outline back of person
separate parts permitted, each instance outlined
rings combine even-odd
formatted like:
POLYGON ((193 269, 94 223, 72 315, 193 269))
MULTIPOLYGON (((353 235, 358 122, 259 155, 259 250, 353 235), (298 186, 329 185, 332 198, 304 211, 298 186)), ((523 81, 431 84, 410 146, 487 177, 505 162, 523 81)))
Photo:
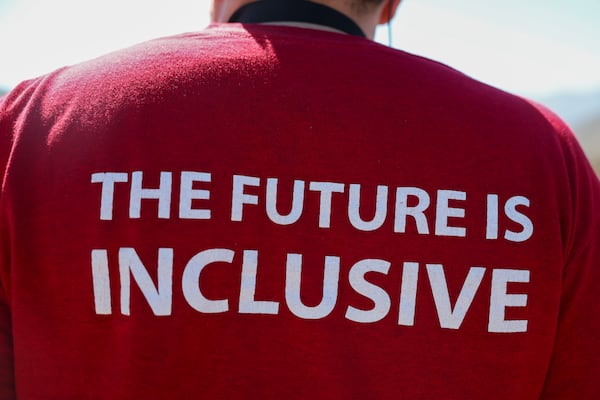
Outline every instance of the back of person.
POLYGON ((0 209, 2 244, 0 304, 4 323, 2 349, 6 376, 13 376, 19 398, 300 398, 597 399, 598 345, 593 333, 598 326, 600 191, 597 180, 568 129, 555 116, 535 105, 481 84, 445 66, 353 36, 300 28, 263 25, 216 24, 202 32, 156 40, 21 84, 0 105, 1 152, 5 167, 0 209))

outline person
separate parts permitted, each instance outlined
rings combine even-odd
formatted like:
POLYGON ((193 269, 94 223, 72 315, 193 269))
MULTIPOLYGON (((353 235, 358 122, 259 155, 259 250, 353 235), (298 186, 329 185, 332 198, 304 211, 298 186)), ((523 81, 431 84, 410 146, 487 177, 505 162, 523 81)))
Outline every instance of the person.
POLYGON ((372 42, 374 28, 395 14, 399 1, 367 0, 214 0, 212 25, 203 31, 154 40, 24 82, 7 95, 0 106, 2 189, 0 200, 0 399, 280 398, 299 399, 600 399, 600 343, 595 332, 600 328, 600 183, 567 126, 544 107, 485 85, 441 64, 372 42))

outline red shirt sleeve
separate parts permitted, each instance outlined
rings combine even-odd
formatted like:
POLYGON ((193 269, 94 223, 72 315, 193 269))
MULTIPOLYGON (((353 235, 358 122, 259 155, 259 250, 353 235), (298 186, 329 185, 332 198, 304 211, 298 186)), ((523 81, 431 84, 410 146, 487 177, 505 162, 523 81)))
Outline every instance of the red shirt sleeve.
MULTIPOLYGON (((0 229, 0 400, 16 399, 15 391, 14 368, 13 346, 11 316, 7 290, 8 276, 4 274, 6 264, 9 258, 7 241, 8 241, 3 229, 0 229)), ((0 170, 3 183, 4 179, 6 165, 12 144, 12 135, 7 115, 8 95, 4 97, 0 96, 0 170)), ((0 194, 0 203, 3 197, 0 194)))
POLYGON ((571 134, 566 134, 566 161, 569 171, 572 204, 571 208, 572 226, 563 228, 569 233, 565 250, 565 258, 567 262, 564 269, 560 311, 553 354, 541 399, 600 399, 600 385, 597 380, 600 375, 600 338, 597 333, 600 328, 600 225, 600 183, 579 145, 571 134))
POLYGON ((14 381, 13 360, 12 339, 10 317, 9 307, 5 301, 4 296, 0 296, 0 301, 0 399, 2 400, 15 399, 14 381))

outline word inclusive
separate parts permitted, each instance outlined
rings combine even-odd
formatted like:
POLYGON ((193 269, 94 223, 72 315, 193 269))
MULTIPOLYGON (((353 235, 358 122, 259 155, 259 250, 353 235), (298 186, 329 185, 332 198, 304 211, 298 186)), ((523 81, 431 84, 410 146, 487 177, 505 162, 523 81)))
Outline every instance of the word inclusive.
MULTIPOLYGON (((158 316, 168 316, 172 314, 173 281, 173 263, 174 249, 161 247, 158 252, 158 282, 155 286, 147 269, 134 248, 119 248, 118 253, 118 266, 120 281, 120 306, 122 315, 131 315, 130 303, 131 277, 136 281, 154 314, 158 316)), ((322 289, 322 298, 319 304, 314 306, 305 305, 301 299, 302 254, 287 254, 285 282, 280 283, 285 287, 285 302, 290 312, 301 319, 322 319, 330 315, 337 304, 340 281, 340 270, 341 258, 337 256, 325 256, 322 289)), ((426 263, 425 267, 441 328, 459 329, 488 270, 483 267, 471 267, 455 303, 451 303, 443 265, 426 263)), ((349 271, 347 284, 357 293, 371 300, 373 307, 369 309, 361 309, 347 304, 345 319, 359 323, 371 323, 380 321, 389 314, 391 306, 390 296, 384 289, 368 281, 365 275, 372 273, 387 275, 392 265, 389 261, 380 259, 363 259, 353 264, 349 271)), ((199 283, 206 267, 233 263, 235 252, 231 249, 205 249, 193 256, 187 263, 180 278, 182 294, 191 308, 201 313, 209 314, 230 312, 231 299, 209 299, 202 293, 199 283)), ((524 307, 527 303, 527 295, 507 293, 508 283, 529 283, 530 272, 526 270, 493 269, 487 328, 488 332, 503 333, 527 332, 527 320, 506 320, 505 315, 507 307, 524 307)), ((232 269, 242 275, 236 311, 241 314, 267 314, 276 315, 280 313, 280 301, 256 300, 259 251, 254 250, 243 250, 241 268, 232 269)), ((94 249, 91 255, 92 261, 95 308, 97 315, 112 315, 112 302, 107 249, 94 249)), ((420 264, 416 262, 404 262, 399 303, 398 325, 414 326, 420 264)))

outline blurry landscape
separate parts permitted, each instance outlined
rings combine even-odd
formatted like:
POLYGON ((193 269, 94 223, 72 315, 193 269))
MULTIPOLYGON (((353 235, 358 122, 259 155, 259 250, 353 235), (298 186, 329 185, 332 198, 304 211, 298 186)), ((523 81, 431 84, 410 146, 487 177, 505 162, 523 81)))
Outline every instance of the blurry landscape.
MULTIPOLYGON (((586 93, 568 93, 555 95, 545 99, 535 99, 539 102, 547 106, 564 119, 567 123, 574 131, 598 175, 600 176, 600 89, 586 93)), ((0 97, 8 92, 8 89, 0 87, 0 97)))
POLYGON ((598 176, 600 177, 600 113, 595 119, 586 124, 579 130, 582 134, 581 139, 582 144, 592 163, 598 176))
POLYGON ((595 169, 596 173, 600 176, 600 89, 584 93, 577 93, 556 95, 546 99, 541 99, 540 102, 546 105, 564 119, 574 131, 595 169))

